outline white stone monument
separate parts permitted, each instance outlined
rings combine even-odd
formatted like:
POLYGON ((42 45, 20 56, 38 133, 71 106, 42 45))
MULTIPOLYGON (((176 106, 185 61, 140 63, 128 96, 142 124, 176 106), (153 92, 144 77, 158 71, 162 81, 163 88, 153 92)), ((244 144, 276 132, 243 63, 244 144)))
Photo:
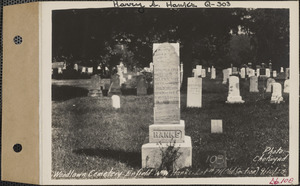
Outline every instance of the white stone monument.
POLYGON ((196 76, 198 77, 202 75, 202 65, 196 65, 196 76))
POLYGON ((62 74, 63 72, 61 67, 59 67, 58 70, 58 74, 62 74))
POLYGON ((250 77, 250 87, 249 92, 259 92, 258 87, 258 77, 257 76, 254 76, 250 77))
POLYGON ((282 66, 280 69, 280 73, 283 73, 284 72, 284 68, 282 66))
POLYGON ((211 69, 211 79, 216 79, 216 70, 213 66, 211 69))
POLYGON ((88 73, 88 74, 92 74, 93 72, 93 67, 89 67, 88 69, 87 67, 88 73))
POLYGON ((86 67, 82 67, 82 73, 86 73, 86 67))
POLYGON ((228 77, 229 79, 229 74, 228 69, 223 69, 222 73, 223 71, 223 79, 222 84, 226 84, 227 82, 228 77))
POLYGON ((284 93, 289 93, 289 88, 290 90, 289 85, 289 79, 287 79, 286 81, 285 79, 284 86, 284 93))
POLYGON ((120 108, 120 97, 118 95, 114 95, 111 97, 112 101, 112 107, 116 109, 120 108))
POLYGON ((250 68, 248 70, 248 77, 256 76, 255 75, 255 70, 250 68))
POLYGON ((231 74, 232 76, 232 68, 227 68, 228 72, 229 77, 231 74))
POLYGON ((172 170, 176 170, 187 167, 191 167, 192 163, 192 145, 190 136, 185 136, 185 125, 183 120, 180 120, 180 83, 179 60, 179 53, 175 52, 177 48, 179 52, 179 43, 169 44, 171 43, 164 43, 162 44, 153 44, 154 79, 154 124, 149 126, 149 143, 144 144, 142 147, 142 168, 155 168, 168 169, 162 160, 164 158, 170 158, 174 157, 174 154, 170 157, 165 157, 175 152, 176 159, 169 166, 172 170), (172 149, 169 148, 170 143, 176 141, 172 149), (172 151, 178 148, 178 152, 172 151))
POLYGON ((273 72, 273 77, 277 77, 277 71, 275 69, 273 72))
POLYGON ((271 103, 279 103, 283 101, 282 92, 282 87, 280 83, 273 83, 272 86, 273 88, 271 100, 271 103))
POLYGON ((270 69, 268 68, 266 68, 266 77, 270 77, 271 76, 270 71, 270 69))
POLYGON ((229 88, 228 95, 226 103, 243 103, 246 101, 243 101, 241 95, 240 97, 239 82, 239 78, 235 76, 230 76, 229 79, 229 88))
POLYGON ((223 133, 223 131, 222 120, 211 120, 211 133, 223 133))
POLYGON ((246 75, 246 71, 245 73, 246 69, 244 67, 242 68, 241 69, 240 75, 242 79, 245 79, 246 75))
POLYGON ((272 90, 272 84, 276 82, 273 78, 268 78, 267 81, 266 88, 266 92, 271 92, 272 90))
POLYGON ((256 69, 256 76, 259 77, 260 75, 260 69, 258 69, 260 68, 256 69))
POLYGON ((192 78, 188 78, 187 93, 187 107, 196 107, 201 108, 202 106, 202 78, 198 78, 190 77, 192 78))
POLYGON ((202 69, 201 77, 203 78, 206 77, 206 69, 202 69))
POLYGON ((208 68, 208 73, 212 72, 211 71, 211 68, 209 66, 208 68))
POLYGON ((78 65, 76 64, 74 64, 74 70, 78 71, 78 65))

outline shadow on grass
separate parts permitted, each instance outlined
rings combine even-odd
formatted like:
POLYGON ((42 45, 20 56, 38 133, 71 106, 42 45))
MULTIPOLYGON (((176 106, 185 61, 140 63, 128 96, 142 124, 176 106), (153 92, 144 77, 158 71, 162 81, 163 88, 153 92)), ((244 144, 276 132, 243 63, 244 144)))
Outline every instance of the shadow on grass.
POLYGON ((63 101, 74 98, 79 97, 83 97, 88 95, 88 90, 87 90, 83 88, 76 87, 70 86, 62 86, 52 85, 52 101, 63 101))
POLYGON ((98 157, 114 159, 114 160, 119 161, 123 163, 125 163, 129 166, 134 167, 132 168, 137 168, 141 166, 141 154, 137 152, 126 152, 119 150, 114 150, 96 149, 76 149, 78 150, 73 150, 73 153, 80 155, 92 156, 96 156, 98 157))

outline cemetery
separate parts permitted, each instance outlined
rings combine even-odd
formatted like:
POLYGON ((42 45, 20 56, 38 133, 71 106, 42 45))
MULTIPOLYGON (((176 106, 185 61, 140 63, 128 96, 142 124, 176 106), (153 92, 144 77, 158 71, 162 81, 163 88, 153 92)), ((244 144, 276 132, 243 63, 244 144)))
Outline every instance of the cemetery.
POLYGON ((142 61, 139 65, 132 62, 134 53, 128 49, 130 44, 113 44, 116 56, 110 56, 111 62, 102 63, 96 60, 92 63, 76 61, 71 57, 61 62, 56 58, 52 66, 52 178, 57 179, 69 178, 83 175, 92 175, 88 178, 105 178, 104 173, 110 174, 115 173, 111 178, 153 178, 166 177, 170 178, 185 177, 246 177, 285 176, 289 175, 289 107, 290 77, 289 62, 268 61, 263 63, 248 59, 238 63, 233 59, 225 62, 222 58, 208 62, 196 55, 192 60, 183 48, 189 43, 179 42, 172 40, 166 40, 162 42, 148 42, 151 50, 147 50, 148 61, 142 61), (281 153, 270 153, 271 148, 275 151, 283 148, 281 153))

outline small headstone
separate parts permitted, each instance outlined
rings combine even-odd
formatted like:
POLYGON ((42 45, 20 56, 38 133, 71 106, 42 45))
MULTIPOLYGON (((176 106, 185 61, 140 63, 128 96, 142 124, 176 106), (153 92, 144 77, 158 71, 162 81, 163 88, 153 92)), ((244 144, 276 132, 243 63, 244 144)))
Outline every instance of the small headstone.
POLYGON ((124 74, 127 74, 127 67, 124 67, 124 74))
POLYGON ((229 76, 232 75, 232 68, 227 68, 228 70, 228 74, 229 76))
POLYGON ((274 83, 272 84, 273 90, 271 99, 271 103, 279 103, 283 101, 282 92, 282 87, 280 83, 274 83))
POLYGON ((121 94, 120 81, 119 76, 120 75, 116 74, 112 76, 111 83, 108 93, 110 95, 112 95, 117 94, 117 95, 121 94))
POLYGON ((202 106, 202 78, 197 78, 191 77, 193 78, 188 78, 187 95, 187 107, 196 107, 201 108, 202 106))
POLYGON ((78 71, 78 65, 76 64, 74 64, 74 70, 78 71))
POLYGON ((58 70, 58 74, 62 74, 63 72, 61 67, 59 67, 58 70))
POLYGON ((260 69, 256 69, 256 76, 259 77, 260 75, 260 69))
POLYGON ((91 78, 91 85, 89 91, 88 96, 94 97, 98 97, 102 96, 101 83, 101 79, 99 75, 93 75, 91 78))
POLYGON ((277 71, 275 69, 273 72, 273 76, 274 78, 277 77, 277 71))
POLYGON ((128 75, 128 79, 131 80, 132 79, 132 75, 128 75))
POLYGON ((270 71, 270 69, 268 68, 266 68, 266 77, 270 77, 271 76, 270 71))
POLYGON ((286 68, 285 77, 285 79, 289 79, 290 75, 290 69, 288 68, 286 68))
POLYGON ((249 92, 259 92, 258 87, 258 77, 257 76, 254 76, 250 77, 250 88, 249 92))
POLYGON ((209 66, 208 68, 208 73, 212 72, 211 71, 211 68, 209 66))
POLYGON ((196 65, 196 76, 198 77, 202 75, 202 65, 196 65))
POLYGON ((154 66, 155 65, 151 62, 149 65, 151 73, 152 71, 153 73, 154 66))
POLYGON ((255 75, 255 70, 250 68, 248 70, 248 77, 256 76, 255 75))
POLYGON ((266 92, 271 92, 272 88, 272 84, 276 82, 273 78, 268 78, 267 81, 266 88, 266 92))
POLYGON ((211 133, 223 133, 223 131, 222 120, 211 120, 211 133))
POLYGON ((136 79, 138 79, 137 86, 137 94, 138 96, 143 95, 147 95, 147 84, 144 76, 140 76, 136 79))
POLYGON ((238 68, 236 67, 232 67, 232 73, 233 75, 237 75, 239 72, 238 73, 238 68))
POLYGON ((82 73, 86 73, 86 67, 82 67, 82 73))
POLYGON ((284 93, 289 93, 289 79, 287 79, 286 81, 285 79, 284 86, 284 93))
POLYGON ((206 69, 202 69, 201 77, 204 77, 202 78, 206 77, 206 69))
POLYGON ((226 103, 243 103, 246 101, 243 101, 241 96, 240 95, 239 82, 239 78, 236 76, 230 76, 229 79, 229 88, 228 95, 226 103))
POLYGON ((244 79, 246 76, 246 72, 245 74, 246 69, 244 67, 240 69, 242 70, 241 71, 240 74, 242 79, 244 79))
POLYGON ((223 71, 223 80, 222 84, 226 84, 227 82, 228 77, 229 79, 229 74, 228 69, 223 69, 222 73, 223 71))
POLYGON ((216 79, 216 69, 213 67, 212 66, 211 73, 211 79, 216 79))
POLYGON ((90 68, 87 68, 89 74, 92 74, 93 72, 93 67, 88 67, 90 68))
POLYGON ((63 70, 66 70, 67 68, 67 66, 65 62, 63 65, 63 70))
POLYGON ((283 73, 284 72, 284 68, 282 66, 280 69, 280 73, 283 73))
POLYGON ((120 108, 120 97, 117 95, 113 95, 112 98, 112 107, 116 109, 120 108))

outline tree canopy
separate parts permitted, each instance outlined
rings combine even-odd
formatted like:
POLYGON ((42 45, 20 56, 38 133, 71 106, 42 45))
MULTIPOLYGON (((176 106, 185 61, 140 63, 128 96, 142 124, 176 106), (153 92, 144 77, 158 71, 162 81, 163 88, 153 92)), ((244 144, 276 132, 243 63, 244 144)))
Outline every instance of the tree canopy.
POLYGON ((191 9, 145 9, 144 13, 140 13, 136 8, 106 8, 102 9, 92 9, 58 10, 53 12, 53 61, 59 61, 64 60, 70 64, 78 63, 82 65, 91 66, 103 65, 111 69, 119 63, 121 58, 126 66, 130 68, 148 66, 152 59, 152 44, 166 42, 180 42, 180 61, 183 62, 186 76, 191 74, 193 69, 197 64, 201 64, 207 67, 213 65, 218 68, 223 68, 230 67, 230 64, 237 66, 250 62, 254 64, 267 63, 271 60, 276 68, 289 66, 289 13, 288 9, 202 9, 195 8, 191 9))

